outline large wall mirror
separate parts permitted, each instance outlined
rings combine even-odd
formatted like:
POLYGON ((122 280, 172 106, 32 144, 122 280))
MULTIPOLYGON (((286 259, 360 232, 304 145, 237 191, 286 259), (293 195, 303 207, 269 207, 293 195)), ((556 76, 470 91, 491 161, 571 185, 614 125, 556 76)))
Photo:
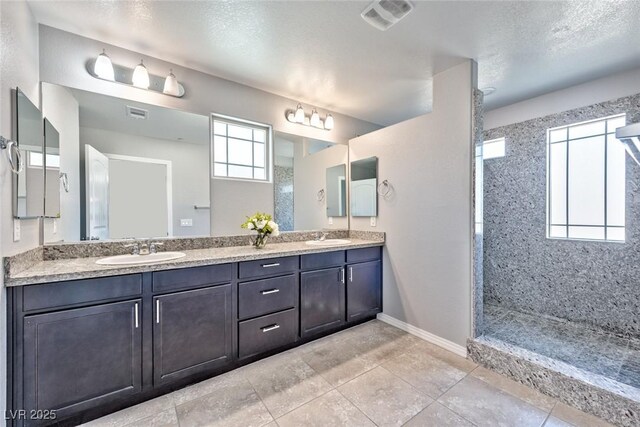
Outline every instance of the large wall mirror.
POLYGON ((371 157, 351 162, 351 215, 355 217, 368 217, 377 216, 377 165, 378 161, 377 157, 371 157))
POLYGON ((348 228, 346 179, 346 165, 348 161, 348 146, 279 132, 274 132, 274 170, 275 218, 283 231, 300 230, 314 230, 326 228, 348 228))
POLYGON ((13 93, 14 97, 14 138, 18 145, 22 154, 22 168, 18 174, 13 174, 13 214, 15 218, 34 218, 44 216, 44 174, 43 139, 43 119, 40 111, 18 87, 13 93))
POLYGON ((53 130, 46 132, 47 159, 57 157, 58 169, 47 176, 47 182, 56 181, 56 185, 48 185, 46 203, 46 217, 60 217, 55 227, 57 232, 45 229, 46 241, 103 240, 138 238, 190 236, 210 236, 209 189, 209 117, 74 89, 48 86, 43 89, 43 97, 50 96, 62 99, 45 99, 44 103, 66 111, 55 111, 55 117, 64 117, 55 139, 53 130))

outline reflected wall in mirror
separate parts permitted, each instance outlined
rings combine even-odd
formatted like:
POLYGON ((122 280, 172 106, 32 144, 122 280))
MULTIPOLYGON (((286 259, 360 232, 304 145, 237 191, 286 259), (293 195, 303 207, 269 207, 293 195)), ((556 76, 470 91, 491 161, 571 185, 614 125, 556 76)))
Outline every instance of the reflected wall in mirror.
MULTIPOLYGON (((329 169, 336 167, 345 169, 348 162, 348 146, 275 131, 274 136, 274 180, 275 220, 280 226, 280 230, 285 231, 317 230, 326 228, 341 229, 348 229, 348 218, 344 215, 332 215, 341 211, 336 200, 336 210, 331 210, 331 218, 328 217, 329 213, 328 197, 330 192, 327 181, 329 169), (319 199, 318 193, 322 189, 326 197, 319 199)), ((346 211, 347 194, 343 194, 345 207, 342 211, 346 211)))
MULTIPOLYGON (((82 240, 104 240, 130 238, 145 238, 181 236, 210 236, 209 185, 209 117, 74 89, 58 87, 58 92, 65 92, 77 105, 77 111, 70 110, 66 116, 75 114, 78 118, 76 122, 60 130, 60 162, 64 164, 66 156, 79 164, 79 185, 70 184, 67 196, 79 210, 79 222, 61 212, 58 230, 72 230, 82 240), (65 147, 65 133, 76 131, 80 141, 75 146, 65 147)), ((46 241, 68 241, 77 240, 72 232, 55 236, 45 230, 46 241)), ((62 107, 65 103, 57 102, 52 105, 62 107)), ((56 91, 43 91, 43 98, 48 94, 56 91)))
POLYGON ((60 215, 60 197, 61 185, 66 187, 60 168, 60 134, 46 117, 44 120, 44 136, 45 154, 44 158, 45 174, 45 207, 44 216, 50 218, 58 218, 60 215))
POLYGON ((346 171, 346 164, 341 164, 326 169, 326 208, 328 217, 342 217, 346 216, 347 196, 346 171))
POLYGON ((356 161, 351 162, 351 190, 350 194, 351 202, 351 215, 355 217, 368 217, 377 216, 377 157, 372 157, 356 161))
POLYGON ((44 215, 44 168, 43 145, 43 119, 40 111, 19 88, 16 88, 14 102, 15 115, 14 120, 14 138, 22 153, 23 168, 19 174, 13 174, 13 213, 15 218, 29 218, 40 217, 44 215))

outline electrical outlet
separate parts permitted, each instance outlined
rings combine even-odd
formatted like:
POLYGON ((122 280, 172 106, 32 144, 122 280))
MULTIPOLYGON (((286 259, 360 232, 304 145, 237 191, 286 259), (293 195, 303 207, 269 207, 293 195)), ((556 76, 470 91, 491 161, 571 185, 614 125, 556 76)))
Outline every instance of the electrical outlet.
POLYGON ((58 226, 57 228, 58 223, 57 218, 56 220, 54 217, 52 226, 53 230, 53 234, 57 234, 58 226))
POLYGON ((193 225, 193 220, 191 219, 181 219, 180 222, 181 227, 192 227, 193 225))
POLYGON ((13 241, 16 242, 20 240, 21 236, 21 224, 19 219, 14 219, 13 222, 13 241))
POLYGON ((331 225, 333 224, 333 217, 328 217, 328 224, 331 225))
POLYGON ((377 221, 376 222, 376 217, 370 217, 370 226, 372 227, 376 227, 377 221))

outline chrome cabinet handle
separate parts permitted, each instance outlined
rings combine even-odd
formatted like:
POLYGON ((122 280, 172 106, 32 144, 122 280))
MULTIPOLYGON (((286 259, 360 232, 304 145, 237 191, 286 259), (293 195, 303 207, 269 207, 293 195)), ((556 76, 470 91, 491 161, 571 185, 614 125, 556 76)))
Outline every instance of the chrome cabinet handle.
POLYGON ((344 284, 345 282, 345 269, 343 268, 341 268, 341 283, 344 284))
POLYGON ((263 264, 262 267, 264 268, 268 268, 280 266, 280 263, 273 263, 271 264, 263 264))
POLYGON ((137 303, 134 304, 135 320, 135 328, 138 328, 139 326, 139 304, 137 303))
POLYGON ((275 288, 276 289, 266 290, 261 291, 262 296, 263 295, 266 295, 276 293, 280 292, 279 291, 279 289, 275 288))
POLYGON ((353 282, 353 267, 349 267, 349 281, 352 282, 353 282))
POLYGON ((158 298, 156 301, 156 323, 160 324, 160 302, 158 298))
POLYGON ((275 330, 280 328, 280 325, 276 324, 273 325, 261 328, 262 332, 265 333, 270 331, 275 330))

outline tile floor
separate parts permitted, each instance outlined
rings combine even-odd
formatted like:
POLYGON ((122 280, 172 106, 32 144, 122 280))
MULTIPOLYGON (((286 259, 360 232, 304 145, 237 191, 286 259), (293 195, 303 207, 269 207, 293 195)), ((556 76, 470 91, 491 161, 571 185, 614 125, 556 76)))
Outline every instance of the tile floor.
POLYGON ((378 321, 372 321, 291 350, 91 422, 89 426, 265 426, 269 427, 312 426, 513 426, 523 427, 604 426, 608 424, 477 365, 470 361, 378 321))
POLYGON ((633 387, 640 388, 640 340, 624 339, 605 332, 589 329, 579 324, 542 316, 535 316, 506 309, 493 305, 485 305, 485 335, 492 337, 548 357, 559 360, 589 372, 610 378, 633 387))

